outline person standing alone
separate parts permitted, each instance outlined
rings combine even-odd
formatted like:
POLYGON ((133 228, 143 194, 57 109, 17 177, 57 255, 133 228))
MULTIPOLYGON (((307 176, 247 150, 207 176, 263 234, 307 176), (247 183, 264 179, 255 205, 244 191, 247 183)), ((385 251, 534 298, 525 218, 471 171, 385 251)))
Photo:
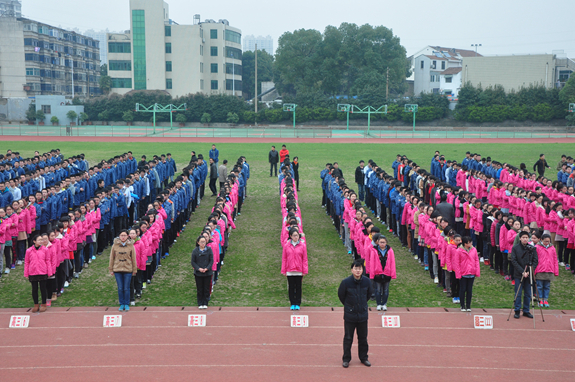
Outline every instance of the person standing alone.
POLYGON ((539 160, 535 163, 533 167, 533 171, 537 170, 539 176, 544 176, 545 168, 550 168, 545 159, 545 155, 544 154, 540 154, 539 160))
POLYGON ((227 165, 228 161, 225 159, 224 158, 223 164, 218 167, 218 174, 220 187, 220 191, 224 186, 225 181, 226 182, 228 174, 227 169, 227 165))
POLYGON ((277 165, 279 161, 279 154, 276 150, 275 146, 272 146, 271 151, 270 151, 268 156, 270 165, 270 177, 272 177, 272 170, 274 173, 273 177, 274 176, 278 177, 277 176, 277 165))
POLYGON ((359 360, 366 366, 372 366, 368 359, 368 352, 369 348, 367 340, 368 330, 368 302, 372 294, 372 289, 370 280, 362 276, 363 272, 363 264, 362 260, 355 260, 351 267, 351 271, 352 275, 343 280, 340 285, 338 291, 338 296, 341 302, 344 306, 344 325, 345 331, 343 343, 344 352, 342 359, 343 361, 342 366, 347 369, 351 360, 351 349, 353 341, 354 333, 357 329, 359 360))
POLYGON ((210 160, 210 175, 209 173, 210 178, 209 187, 212 193, 211 197, 212 196, 217 196, 217 192, 216 183, 218 181, 218 177, 219 177, 217 165, 214 159, 210 157, 209 162, 210 160))
POLYGON ((365 187, 365 176, 364 172, 365 162, 362 160, 360 160, 359 165, 356 169, 355 172, 355 181, 358 186, 359 200, 363 202, 364 201, 365 187))

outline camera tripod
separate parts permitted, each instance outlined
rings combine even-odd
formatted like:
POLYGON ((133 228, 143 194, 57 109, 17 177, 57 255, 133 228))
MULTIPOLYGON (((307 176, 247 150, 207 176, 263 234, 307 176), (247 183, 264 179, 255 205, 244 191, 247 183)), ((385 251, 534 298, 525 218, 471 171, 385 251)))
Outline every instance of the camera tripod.
MULTIPOLYGON (((534 285, 533 282, 533 270, 531 265, 527 265, 522 273, 522 277, 513 301, 514 304, 518 296, 522 289, 522 284, 525 278, 524 274, 529 267, 529 280, 532 289, 534 285)), ((535 309, 535 296, 539 302, 539 295, 537 286, 535 284, 535 295, 532 291, 531 296, 531 306, 535 309)), ((538 303, 541 314, 543 323, 544 321, 545 323, 542 307, 538 303)), ((514 305, 510 310, 507 321, 509 321, 511 314, 515 307, 514 305)), ((535 316, 533 316, 533 324, 535 330, 535 316)))

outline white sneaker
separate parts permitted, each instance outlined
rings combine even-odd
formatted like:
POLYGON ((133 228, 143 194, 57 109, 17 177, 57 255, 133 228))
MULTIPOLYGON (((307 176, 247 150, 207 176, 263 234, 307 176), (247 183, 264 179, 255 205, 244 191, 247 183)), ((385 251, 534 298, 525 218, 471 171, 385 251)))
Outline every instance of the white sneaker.
POLYGON ((419 259, 417 255, 414 255, 414 259, 417 260, 419 259))
POLYGON ((90 258, 88 262, 88 264, 91 264, 92 263, 92 259, 90 258))
POLYGON ((565 266, 565 263, 564 262, 560 262, 559 265, 560 266, 565 266))
POLYGON ((482 256, 480 259, 481 264, 482 263, 484 262, 484 258, 482 256))
POLYGON ((5 269, 4 274, 9 274, 10 272, 10 268, 6 268, 6 271, 5 269))
POLYGON ((146 289, 146 283, 143 283, 142 285, 142 289, 146 289))
POLYGON ((387 311, 387 306, 385 303, 383 306, 382 304, 382 309, 383 311, 387 311))
POLYGON ((381 305, 377 305, 377 311, 381 311, 382 310, 382 306, 381 305))
POLYGON ((461 312, 466 312, 466 309, 465 308, 461 308, 461 312))
POLYGON ((438 277, 435 277, 434 282, 436 284, 438 284, 439 280, 438 281, 438 277))
POLYGON ((135 306, 135 301, 133 301, 129 304, 132 306, 135 306))
POLYGON ((465 311, 470 312, 471 312, 471 309, 468 309, 465 311))
POLYGON ((64 286, 66 289, 69 285, 68 281, 65 281, 64 286))
POLYGON ((17 265, 22 265, 22 261, 20 260, 18 260, 17 263, 17 265))

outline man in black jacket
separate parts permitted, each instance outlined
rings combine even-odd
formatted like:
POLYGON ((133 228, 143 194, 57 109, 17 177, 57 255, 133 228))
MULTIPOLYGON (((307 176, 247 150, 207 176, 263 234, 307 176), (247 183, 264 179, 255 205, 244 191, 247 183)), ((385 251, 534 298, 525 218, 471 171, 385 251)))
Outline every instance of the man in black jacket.
POLYGON ((358 186, 359 200, 363 202, 364 200, 365 186, 364 181, 365 177, 364 170, 365 162, 362 160, 360 160, 359 165, 356 169, 355 172, 355 182, 358 186))
POLYGON ((344 306, 344 323, 345 333, 343 343, 344 350, 342 367, 347 368, 351 359, 351 348, 355 330, 357 330, 359 360, 366 366, 372 366, 368 359, 368 350, 369 348, 367 340, 368 328, 368 302, 372 294, 372 289, 370 280, 362 276, 363 272, 363 265, 362 260, 356 260, 351 267, 351 271, 352 275, 342 281, 338 290, 338 296, 341 302, 344 306))
POLYGON ((523 315, 529 318, 533 318, 532 314, 529 311, 531 298, 532 286, 529 272, 537 267, 538 263, 538 258, 536 249, 532 246, 528 245, 529 239, 529 233, 524 231, 520 233, 520 243, 512 247, 511 260, 513 265, 515 285, 515 290, 516 298, 514 304, 515 313, 514 318, 519 319, 520 317, 521 301, 521 290, 518 294, 518 290, 521 286, 523 294, 523 315))
POLYGON ((276 150, 275 146, 272 146, 271 151, 270 151, 268 156, 270 165, 270 177, 272 177, 272 171, 274 171, 274 174, 277 178, 277 165, 279 161, 279 152, 277 151, 276 150))
POLYGON ((447 194, 442 191, 440 198, 440 203, 436 205, 435 209, 438 211, 442 218, 448 222, 450 226, 454 227, 455 225, 454 206, 450 203, 447 202, 447 194))
POLYGON ((544 176, 545 168, 550 168, 545 159, 545 155, 544 154, 540 154, 539 160, 535 163, 533 167, 533 171, 537 170, 537 171, 540 176, 544 176))

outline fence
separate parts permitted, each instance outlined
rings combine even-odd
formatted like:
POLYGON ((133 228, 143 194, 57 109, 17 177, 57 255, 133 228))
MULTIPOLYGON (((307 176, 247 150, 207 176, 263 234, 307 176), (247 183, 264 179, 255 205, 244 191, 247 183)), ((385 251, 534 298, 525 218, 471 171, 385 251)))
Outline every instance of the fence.
POLYGON ((405 129, 387 129, 379 127, 368 130, 359 129, 349 130, 332 127, 315 128, 311 127, 284 128, 260 126, 231 128, 209 127, 183 127, 123 126, 101 125, 65 126, 14 124, 0 125, 0 135, 25 136, 85 136, 138 137, 177 137, 200 138, 346 138, 420 139, 433 138, 437 139, 446 138, 486 138, 490 139, 507 138, 575 138, 575 132, 564 128, 536 128, 528 127, 511 130, 507 128, 470 128, 471 130, 462 130, 432 128, 432 130, 418 130, 414 131, 405 129))

